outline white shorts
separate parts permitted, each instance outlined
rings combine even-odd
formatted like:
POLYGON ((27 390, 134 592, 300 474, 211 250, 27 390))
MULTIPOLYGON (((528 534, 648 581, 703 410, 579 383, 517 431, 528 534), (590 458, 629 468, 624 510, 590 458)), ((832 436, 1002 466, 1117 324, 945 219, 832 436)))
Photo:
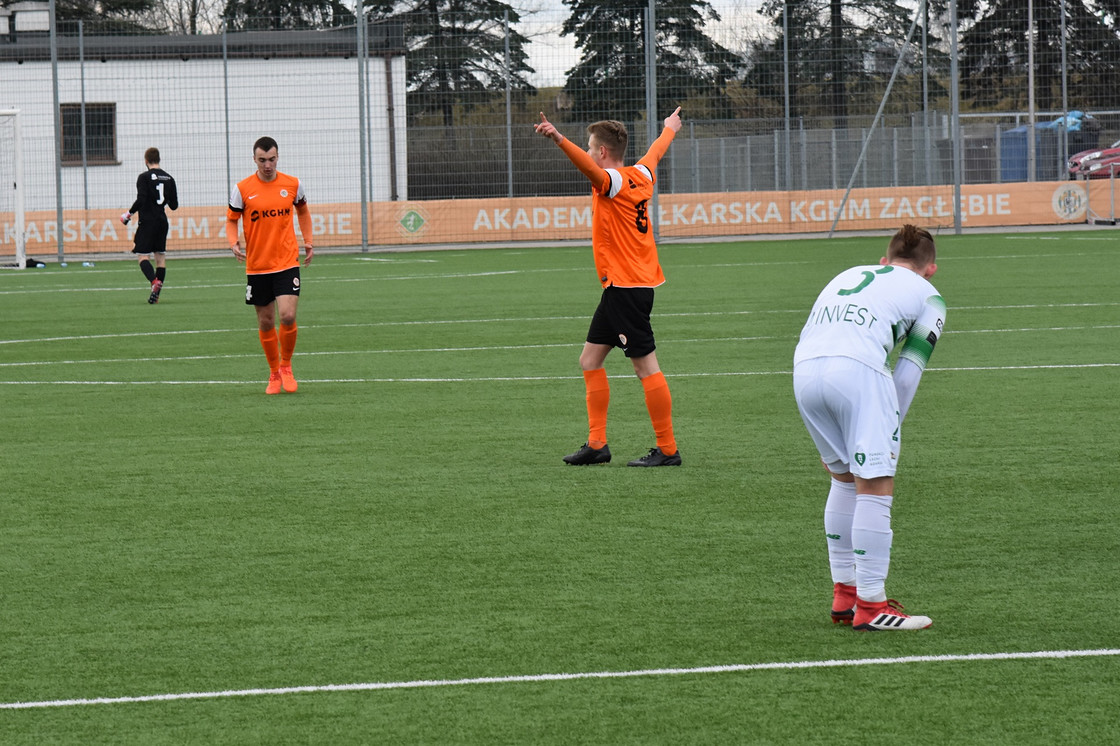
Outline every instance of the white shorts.
POLYGON ((901 432, 896 388, 891 378, 853 359, 841 357, 824 357, 803 361, 795 366, 793 378, 795 398, 802 418, 826 466, 834 473, 849 472, 864 479, 895 475, 901 440, 901 432))

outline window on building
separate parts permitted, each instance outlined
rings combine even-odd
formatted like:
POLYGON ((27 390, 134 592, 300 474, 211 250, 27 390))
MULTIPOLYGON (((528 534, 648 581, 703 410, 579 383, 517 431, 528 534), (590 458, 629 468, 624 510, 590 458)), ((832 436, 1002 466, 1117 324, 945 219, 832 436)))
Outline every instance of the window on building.
POLYGON ((83 139, 85 148, 85 162, 92 165, 119 164, 116 152, 116 115, 114 103, 88 103, 84 104, 85 114, 85 129, 83 138, 82 123, 82 103, 60 104, 62 139, 62 164, 67 165, 81 165, 83 161, 83 139))

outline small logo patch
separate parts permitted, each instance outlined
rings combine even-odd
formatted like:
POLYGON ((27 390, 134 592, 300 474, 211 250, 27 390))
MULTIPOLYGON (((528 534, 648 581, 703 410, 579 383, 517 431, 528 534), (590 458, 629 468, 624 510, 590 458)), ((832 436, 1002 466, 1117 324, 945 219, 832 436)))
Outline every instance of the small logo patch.
POLYGON ((424 226, 426 222, 425 217, 415 210, 408 210, 400 219, 399 223, 405 232, 412 234, 419 232, 424 226))
POLYGON ((285 199, 288 195, 288 191, 286 189, 282 189, 280 192, 281 197, 285 197, 285 199))
POLYGON ((862 466, 866 463, 866 454, 858 451, 855 455, 855 459, 858 464, 862 466))
POLYGON ((624 348, 628 343, 628 338, 623 334, 619 334, 618 336, 621 343, 624 348))
POLYGON ((1059 219, 1068 221, 1083 220, 1088 208, 1088 198, 1087 193, 1083 185, 1079 183, 1067 183, 1058 187, 1052 195, 1052 208, 1054 213, 1059 219))

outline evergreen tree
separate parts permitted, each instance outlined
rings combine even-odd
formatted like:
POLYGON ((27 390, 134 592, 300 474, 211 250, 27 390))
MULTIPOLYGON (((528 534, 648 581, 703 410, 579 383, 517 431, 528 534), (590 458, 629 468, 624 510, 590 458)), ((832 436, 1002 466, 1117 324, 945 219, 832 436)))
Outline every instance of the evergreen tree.
MULTIPOLYGON (((562 35, 572 35, 580 55, 578 63, 569 70, 564 90, 572 102, 571 118, 580 121, 607 119, 636 121, 645 111, 646 68, 645 57, 646 43, 645 12, 649 4, 647 0, 616 0, 609 2, 590 0, 563 0, 572 9, 562 28, 562 35)), ((711 39, 701 29, 706 20, 719 21, 719 15, 706 0, 663 0, 657 3, 655 17, 657 112, 670 112, 691 96, 706 96, 720 104, 713 113, 726 115, 728 109, 725 87, 741 68, 740 58, 711 39)))
POLYGON ((227 0, 223 14, 227 29, 235 31, 267 29, 315 29, 351 25, 356 22, 352 12, 338 0, 227 0))
POLYGON ((870 88, 873 81, 891 73, 876 62, 889 57, 892 65, 911 26, 915 9, 906 7, 894 0, 766 0, 759 12, 770 19, 776 31, 773 43, 761 45, 755 52, 747 83, 773 95, 781 95, 784 38, 783 25, 789 29, 788 49, 790 69, 790 85, 793 90, 791 113, 795 115, 830 115, 835 126, 844 127, 851 110, 854 93, 870 88))
POLYGON ((532 72, 525 49, 528 40, 512 27, 521 17, 508 3, 497 0, 368 0, 365 4, 373 19, 394 18, 404 24, 404 35, 408 51, 407 74, 409 94, 409 115, 414 118, 434 113, 440 115, 445 128, 454 127, 457 106, 465 111, 493 100, 495 95, 504 93, 508 74, 513 92, 520 97, 536 93, 526 76, 532 72), (509 64, 507 69, 505 54, 506 38, 505 13, 509 19, 509 64))
MULTIPOLYGON (((959 0, 958 14, 972 23, 961 36, 961 94, 977 108, 1001 108, 1026 109, 1028 102, 1028 8, 1023 0, 959 0)), ((1065 0, 1067 81, 1072 108, 1115 108, 1118 102, 1116 82, 1120 66, 1120 2, 1116 0, 1065 0)), ((1055 0, 1033 2, 1035 102, 1040 111, 1057 111, 1061 109, 1062 55, 1061 3, 1055 0)))

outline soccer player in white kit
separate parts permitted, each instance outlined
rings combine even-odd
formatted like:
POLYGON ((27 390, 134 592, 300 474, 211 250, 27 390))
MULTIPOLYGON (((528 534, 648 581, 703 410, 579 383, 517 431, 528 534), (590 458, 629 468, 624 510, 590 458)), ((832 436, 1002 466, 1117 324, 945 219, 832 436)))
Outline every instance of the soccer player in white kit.
POLYGON ((884 592, 892 542, 891 511, 902 424, 927 362, 944 328, 946 305, 929 280, 936 272, 934 240, 928 231, 906 224, 893 236, 879 265, 857 266, 841 272, 821 291, 803 328, 794 356, 794 392, 799 411, 832 481, 825 508, 825 531, 834 590, 831 619, 859 630, 903 630, 928 628, 933 622, 928 616, 909 616, 884 592), (892 350, 902 344, 893 373, 888 360, 892 350))

